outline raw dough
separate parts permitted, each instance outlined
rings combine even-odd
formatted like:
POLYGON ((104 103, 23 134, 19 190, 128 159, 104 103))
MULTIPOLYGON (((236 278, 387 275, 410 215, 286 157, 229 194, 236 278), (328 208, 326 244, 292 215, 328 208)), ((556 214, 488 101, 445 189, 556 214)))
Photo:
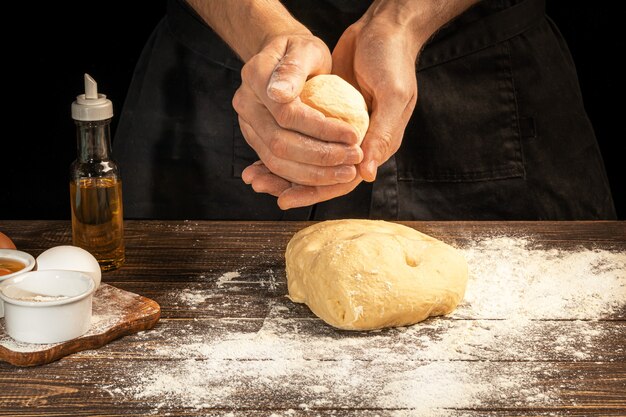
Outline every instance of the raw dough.
POLYGON ((286 248, 286 268, 289 296, 292 301, 306 303, 314 313, 330 325, 343 329, 354 330, 367 330, 414 324, 431 316, 443 315, 452 312, 464 296, 468 275, 467 263, 462 254, 450 246, 434 238, 402 225, 383 221, 363 220, 335 220, 318 223, 296 233, 286 248))
POLYGON ((321 74, 309 79, 305 84, 300 96, 302 102, 318 110, 328 117, 333 117, 348 122, 356 129, 359 134, 359 146, 362 141, 369 126, 369 116, 366 103, 360 92, 349 83, 337 75, 325 74, 321 74))

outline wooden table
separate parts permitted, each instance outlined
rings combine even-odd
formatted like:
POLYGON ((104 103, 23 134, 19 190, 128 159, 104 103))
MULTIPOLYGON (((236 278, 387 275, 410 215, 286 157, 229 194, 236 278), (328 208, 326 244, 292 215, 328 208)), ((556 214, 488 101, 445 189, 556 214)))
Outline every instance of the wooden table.
MULTIPOLYGON (((279 416, 339 415, 374 416, 555 416, 626 416, 626 298, 604 317, 561 318, 528 321, 534 330, 518 334, 529 340, 505 340, 496 333, 510 322, 492 318, 459 317, 431 319, 412 328, 356 333, 337 331, 315 318, 305 305, 291 303, 285 296, 284 249, 292 234, 308 223, 284 222, 127 221, 126 226, 127 263, 120 270, 104 274, 103 282, 156 300, 162 306, 162 317, 155 329, 119 339, 98 350, 81 352, 44 366, 22 369, 0 362, 0 416, 104 415, 279 416), (479 336, 485 338, 493 334, 493 345, 467 346, 462 335, 479 336), (461 335, 452 348, 451 334, 461 335), (570 344, 556 342, 571 336, 570 344), (574 337, 584 326, 585 334, 574 337)), ((406 222, 410 226, 462 248, 495 235, 527 238, 540 250, 555 248, 561 250, 604 249, 620 255, 626 253, 626 222, 406 222)), ((0 221, 0 230, 13 238, 18 248, 36 256, 46 248, 71 242, 70 223, 63 221, 0 221)))

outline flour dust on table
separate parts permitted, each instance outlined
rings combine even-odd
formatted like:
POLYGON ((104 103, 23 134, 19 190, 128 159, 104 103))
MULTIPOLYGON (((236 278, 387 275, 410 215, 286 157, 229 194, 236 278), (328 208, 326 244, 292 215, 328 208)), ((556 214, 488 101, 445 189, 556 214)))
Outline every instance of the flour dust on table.
MULTIPOLYGON (((266 269, 262 275, 249 276, 243 267, 241 270, 231 271, 222 274, 216 277, 209 273, 203 273, 198 278, 208 281, 215 281, 215 288, 211 288, 205 283, 189 283, 187 288, 181 291, 179 290, 171 291, 168 295, 170 303, 175 307, 183 307, 192 310, 196 310, 205 306, 213 300, 220 297, 220 293, 236 292, 242 289, 239 285, 254 285, 271 293, 275 293, 278 288, 277 275, 273 268, 266 269)), ((219 301, 222 305, 231 303, 223 299, 219 301)))
MULTIPOLYGON (((558 250, 539 247, 530 239, 497 236, 470 242, 461 248, 468 262, 470 274, 464 301, 452 315, 430 319, 413 326, 366 333, 337 331, 313 316, 298 318, 289 314, 294 305, 280 295, 270 299, 269 314, 263 319, 228 319, 208 317, 192 321, 181 331, 167 335, 168 320, 163 320, 158 330, 134 336, 138 349, 150 349, 157 359, 150 361, 120 362, 120 381, 104 384, 93 381, 121 404, 134 399, 152 408, 156 412, 217 409, 243 416, 246 411, 263 409, 276 416, 288 416, 307 411, 324 415, 338 409, 358 409, 366 405, 372 416, 476 416, 482 405, 508 410, 530 406, 542 410, 573 405, 572 387, 546 383, 550 379, 583 381, 585 363, 623 361, 626 354, 626 342, 624 338, 626 311, 626 252, 586 249, 558 250), (582 368, 564 369, 550 365, 559 361, 579 362, 582 368), (614 340, 611 352, 593 348, 604 340, 614 340)), ((222 292, 228 289, 214 284, 208 291, 222 292)), ((210 303, 211 299, 202 295, 202 302, 210 303)))

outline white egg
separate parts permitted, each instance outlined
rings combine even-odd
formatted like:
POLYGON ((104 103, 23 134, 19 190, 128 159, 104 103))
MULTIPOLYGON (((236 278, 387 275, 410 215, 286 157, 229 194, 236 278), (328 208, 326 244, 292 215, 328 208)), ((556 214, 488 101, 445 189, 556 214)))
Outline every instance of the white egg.
POLYGON ((91 276, 95 283, 97 289, 101 281, 101 270, 96 258, 87 251, 77 246, 64 245, 51 248, 43 252, 36 258, 37 270, 67 270, 84 272, 91 276))

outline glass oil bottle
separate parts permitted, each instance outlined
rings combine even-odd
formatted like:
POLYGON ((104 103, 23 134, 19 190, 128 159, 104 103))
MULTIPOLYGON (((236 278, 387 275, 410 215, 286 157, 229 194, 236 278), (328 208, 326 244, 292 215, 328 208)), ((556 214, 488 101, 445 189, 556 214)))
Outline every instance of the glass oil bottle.
POLYGON ((72 105, 72 116, 77 128, 77 158, 72 164, 70 170, 70 189, 73 244, 90 252, 98 261, 103 271, 115 269, 121 266, 125 259, 122 196, 122 184, 118 167, 111 158, 110 122, 113 116, 112 102, 103 94, 98 94, 96 81, 85 73, 85 94, 80 94, 72 105))

